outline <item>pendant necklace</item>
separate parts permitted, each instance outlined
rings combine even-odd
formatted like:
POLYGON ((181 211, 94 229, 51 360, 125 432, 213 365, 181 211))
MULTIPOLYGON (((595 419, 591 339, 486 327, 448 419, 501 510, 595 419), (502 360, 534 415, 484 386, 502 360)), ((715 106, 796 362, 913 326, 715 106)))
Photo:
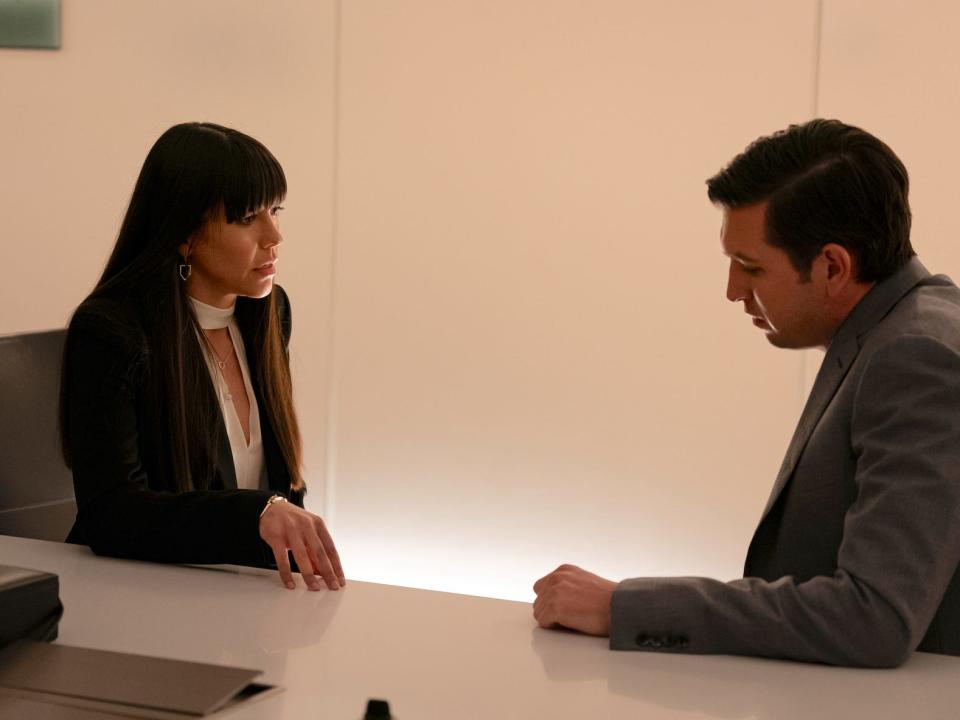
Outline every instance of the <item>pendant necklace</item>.
POLYGON ((232 401, 232 394, 227 383, 226 378, 223 372, 230 358, 230 353, 225 358, 220 356, 213 344, 208 338, 208 343, 216 358, 216 363, 220 371, 220 375, 223 382, 227 386, 225 389, 224 399, 228 401, 232 401))
POLYGON ((220 308, 208 305, 192 297, 190 299, 200 327, 203 332, 227 329, 227 336, 230 341, 230 348, 225 355, 221 356, 215 347, 210 337, 205 338, 205 343, 217 366, 223 386, 224 399, 233 400, 224 372, 235 352, 235 347, 229 329, 229 325, 234 313, 234 306, 232 305, 228 308, 220 308))
POLYGON ((210 346, 216 357, 216 363, 219 369, 222 371, 224 370, 226 365, 229 360, 229 353, 226 358, 220 356, 216 349, 211 341, 210 346))

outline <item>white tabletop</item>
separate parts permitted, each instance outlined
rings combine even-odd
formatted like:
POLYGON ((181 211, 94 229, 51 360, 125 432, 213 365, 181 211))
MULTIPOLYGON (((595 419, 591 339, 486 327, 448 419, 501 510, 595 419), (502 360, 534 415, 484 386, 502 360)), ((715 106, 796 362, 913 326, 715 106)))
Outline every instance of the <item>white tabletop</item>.
POLYGON ((58 573, 65 610, 58 643, 262 669, 264 682, 284 684, 286 691, 228 715, 237 719, 361 719, 367 698, 386 698, 398 720, 469 718, 774 718, 784 720, 819 718, 960 718, 960 659, 919 653, 897 670, 858 670, 745 658, 609 651, 606 640, 535 628, 529 604, 357 582, 338 592, 283 589, 274 573, 249 568, 168 566, 95 557, 87 548, 0 536, 0 563, 58 573))

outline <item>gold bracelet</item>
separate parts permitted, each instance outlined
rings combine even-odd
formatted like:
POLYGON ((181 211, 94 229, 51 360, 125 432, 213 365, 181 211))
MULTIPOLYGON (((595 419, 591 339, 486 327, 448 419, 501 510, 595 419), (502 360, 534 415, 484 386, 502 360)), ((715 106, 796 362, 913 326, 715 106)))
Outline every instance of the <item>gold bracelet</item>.
POLYGON ((283 502, 287 502, 287 498, 284 496, 279 494, 275 494, 269 498, 266 504, 260 514, 261 519, 266 512, 274 503, 283 502))

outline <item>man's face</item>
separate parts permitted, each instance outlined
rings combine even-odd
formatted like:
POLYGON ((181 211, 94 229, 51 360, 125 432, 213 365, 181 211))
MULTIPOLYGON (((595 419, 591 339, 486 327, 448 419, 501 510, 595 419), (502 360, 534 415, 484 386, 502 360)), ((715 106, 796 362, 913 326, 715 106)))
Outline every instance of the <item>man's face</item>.
POLYGON ((730 259, 726 296, 732 302, 743 301, 745 312, 753 318, 753 324, 763 330, 772 345, 783 348, 827 347, 833 332, 826 307, 827 296, 818 272, 805 281, 793 266, 786 252, 767 243, 765 223, 766 202, 735 209, 725 209, 721 238, 723 251, 730 259))

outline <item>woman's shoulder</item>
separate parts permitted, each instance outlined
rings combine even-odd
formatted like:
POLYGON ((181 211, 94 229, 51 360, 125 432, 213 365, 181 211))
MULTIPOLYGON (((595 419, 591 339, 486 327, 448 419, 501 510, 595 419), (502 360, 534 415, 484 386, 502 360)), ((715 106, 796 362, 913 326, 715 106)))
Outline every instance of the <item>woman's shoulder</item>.
POLYGON ((289 297, 281 286, 275 285, 273 291, 276 297, 276 304, 278 313, 283 344, 285 348, 288 346, 292 332, 292 312, 289 297))
POLYGON ((276 303, 281 320, 288 323, 291 313, 291 307, 289 297, 281 285, 274 285, 273 292, 276 298, 276 303))
POLYGON ((123 349, 144 351, 147 344, 144 320, 135 303, 108 295, 90 296, 83 301, 74 313, 69 326, 70 335, 76 337, 92 337, 123 349))
POLYGON ((275 285, 273 291, 276 295, 276 303, 281 324, 281 328, 285 343, 289 341, 292 330, 292 311, 290 301, 288 296, 284 289, 279 285, 275 285))
POLYGON ((269 301, 271 295, 274 300, 281 317, 290 313, 290 301, 288 295, 281 285, 274 284, 270 295, 265 296, 261 298, 256 298, 241 296, 237 297, 237 307, 242 308, 246 311, 253 307, 262 306, 269 301))
POLYGON ((280 324, 284 345, 289 341, 292 329, 292 312, 289 297, 281 286, 275 284, 271 295, 263 298, 238 297, 236 307, 236 315, 243 331, 253 333, 256 325, 264 319, 264 308, 268 307, 267 303, 271 296, 280 324))

